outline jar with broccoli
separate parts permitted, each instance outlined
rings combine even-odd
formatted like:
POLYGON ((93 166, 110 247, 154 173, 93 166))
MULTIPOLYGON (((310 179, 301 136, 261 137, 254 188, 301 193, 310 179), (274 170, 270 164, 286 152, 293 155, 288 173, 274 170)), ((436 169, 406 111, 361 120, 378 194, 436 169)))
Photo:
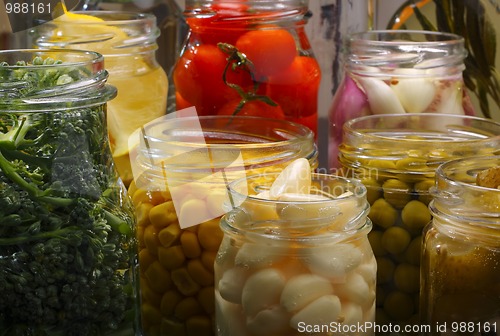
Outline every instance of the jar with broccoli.
POLYGON ((104 69, 102 55, 93 52, 71 51, 12 50, 0 52, 0 298, 0 335, 64 335, 71 336, 138 335, 136 301, 135 262, 136 250, 132 211, 123 185, 114 168, 106 133, 106 103, 116 95, 116 88, 105 84, 108 74, 104 69))

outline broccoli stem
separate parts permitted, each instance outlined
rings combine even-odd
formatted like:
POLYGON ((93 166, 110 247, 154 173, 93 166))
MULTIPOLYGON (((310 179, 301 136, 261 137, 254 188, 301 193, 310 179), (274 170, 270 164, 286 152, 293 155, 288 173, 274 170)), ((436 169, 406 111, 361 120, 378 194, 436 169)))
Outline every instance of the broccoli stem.
POLYGON ((120 233, 125 235, 130 236, 132 232, 130 227, 129 227, 128 223, 117 216, 108 211, 104 209, 103 210, 104 214, 107 222, 111 227, 114 230, 120 233))
POLYGON ((23 189, 28 192, 29 195, 37 200, 45 202, 55 206, 66 207, 74 203, 73 199, 62 198, 58 197, 53 197, 44 195, 45 192, 39 189, 33 184, 28 182, 21 177, 17 172, 15 167, 13 167, 0 150, 0 168, 9 179, 23 189))
POLYGON ((54 231, 46 232, 41 232, 37 234, 26 236, 20 236, 8 238, 0 238, 0 246, 8 246, 22 244, 33 241, 52 238, 56 238, 57 237, 62 238, 69 233, 74 232, 81 229, 76 226, 71 226, 63 228, 54 231))

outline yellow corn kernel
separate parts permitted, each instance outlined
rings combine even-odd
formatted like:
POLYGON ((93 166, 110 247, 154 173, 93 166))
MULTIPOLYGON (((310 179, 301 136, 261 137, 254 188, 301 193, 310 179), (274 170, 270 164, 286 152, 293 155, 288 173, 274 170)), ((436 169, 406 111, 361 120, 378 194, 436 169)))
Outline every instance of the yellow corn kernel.
POLYGON ((142 272, 146 271, 149 266, 156 260, 156 257, 150 253, 148 249, 141 249, 138 255, 139 259, 139 265, 141 272, 142 272))
POLYGON ((190 296, 194 295, 199 291, 200 287, 191 277, 188 272, 186 268, 179 268, 171 272, 171 277, 172 281, 176 287, 182 294, 186 296, 190 296))
POLYGON ((138 246, 140 248, 145 248, 144 237, 144 230, 145 230, 143 226, 140 226, 136 227, 136 234, 138 246))
POLYGON ((212 217, 209 213, 207 209, 205 201, 198 199, 190 199, 182 203, 179 215, 179 221, 183 226, 188 227, 186 226, 196 225, 203 222, 212 217))
POLYGON ((175 308, 179 302, 183 299, 183 297, 178 291, 174 290, 167 290, 169 291, 165 292, 161 298, 160 306, 160 310, 162 314, 166 317, 170 316, 174 314, 175 308))
POLYGON ((174 205, 172 201, 168 201, 159 204, 155 206, 150 210, 149 215, 149 221, 154 225, 158 227, 165 227, 172 223, 177 221, 177 216, 175 210, 174 205))
POLYGON ((159 293, 163 293, 171 287, 172 281, 170 277, 170 273, 156 260, 144 273, 150 287, 150 288, 159 293))
POLYGON ((215 311, 215 296, 214 287, 212 286, 207 286, 209 287, 205 287, 201 288, 197 295, 197 298, 204 311, 208 314, 213 314, 215 311))
POLYGON ((217 251, 205 251, 207 250, 203 251, 202 252, 200 259, 204 267, 208 270, 213 273, 214 271, 214 267, 215 259, 217 255, 217 251))
MULTIPOLYGON (((167 319, 163 318, 161 322, 161 330, 160 328, 161 335, 181 336, 185 336, 186 334, 184 323, 182 323, 172 319, 167 319)), ((145 334, 147 335, 149 336, 149 334, 145 334)))
POLYGON ((161 193, 162 196, 165 201, 167 201, 172 200, 172 196, 170 191, 168 187, 165 188, 167 189, 162 190, 161 193))
POLYGON ((147 303, 155 307, 160 307, 161 299, 161 295, 152 290, 149 286, 148 282, 146 278, 141 276, 140 281, 140 288, 142 301, 143 303, 147 303))
POLYGON ((213 335, 212 324, 210 318, 206 316, 202 316, 198 315, 199 316, 193 316, 189 318, 186 322, 186 326, 187 336, 209 336, 213 335))
POLYGON ((182 247, 179 245, 175 245, 167 248, 162 246, 158 248, 158 260, 166 269, 171 270, 181 267, 186 259, 183 253, 182 247))
POLYGON ((158 323, 158 321, 160 321, 162 317, 160 310, 156 308, 150 304, 146 303, 145 303, 141 305, 141 309, 142 317, 144 321, 150 324, 158 323))
POLYGON ((155 226, 151 225, 149 225, 145 228, 144 233, 144 244, 151 254, 156 255, 157 255, 157 249, 160 244, 160 243, 158 235, 158 230, 155 226))
POLYGON ((150 211, 154 206, 150 203, 141 203, 135 207, 135 214, 138 226, 146 226, 150 223, 149 216, 150 211))
POLYGON ((212 251, 217 251, 219 247, 223 237, 223 233, 219 226, 219 219, 212 219, 214 220, 207 221, 199 225, 198 232, 197 231, 199 241, 202 247, 207 250, 212 251))
POLYGON ((198 241, 197 235, 195 233, 187 231, 184 231, 181 236, 180 239, 181 244, 184 254, 187 258, 196 258, 200 256, 201 254, 201 249, 200 244, 198 241))
POLYGON ((193 297, 186 297, 179 302, 175 308, 174 314, 177 318, 181 320, 185 320, 192 316, 202 313, 202 308, 198 301, 193 297))
POLYGON ((161 245, 165 247, 169 247, 177 241, 181 235, 181 230, 178 224, 174 223, 160 230, 158 234, 158 238, 161 245))
POLYGON ((132 180, 130 184, 129 185, 127 192, 128 195, 131 199, 133 195, 137 190, 138 189, 136 184, 135 181, 136 180, 132 180))
POLYGON ((189 274, 193 280, 202 286, 208 286, 213 285, 214 281, 214 275, 205 268, 199 259, 192 259, 188 261, 187 268, 189 274))
POLYGON ((138 206, 141 204, 147 203, 151 203, 152 205, 153 201, 150 192, 147 190, 141 189, 137 189, 134 193, 132 197, 132 202, 136 208, 138 206))

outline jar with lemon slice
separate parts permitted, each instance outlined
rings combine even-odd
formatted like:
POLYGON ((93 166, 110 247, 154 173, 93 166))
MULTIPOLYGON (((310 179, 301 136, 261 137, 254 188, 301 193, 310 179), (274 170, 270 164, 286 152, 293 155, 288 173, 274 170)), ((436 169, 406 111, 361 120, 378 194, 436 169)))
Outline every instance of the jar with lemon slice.
POLYGON ((215 317, 214 264, 223 234, 219 226, 220 217, 224 214, 223 204, 228 200, 227 185, 230 181, 250 175, 267 172, 278 172, 295 159, 302 158, 308 163, 309 169, 317 167, 317 154, 312 131, 304 126, 283 120, 237 116, 186 116, 178 118, 161 118, 147 124, 137 133, 137 147, 132 150, 134 177, 129 189, 138 222, 137 234, 138 238, 142 319, 145 336, 174 335, 187 335, 191 336, 215 335, 215 317))
POLYGON ((146 123, 165 114, 166 110, 168 83, 167 75, 157 62, 155 55, 159 33, 154 15, 150 14, 102 11, 68 12, 63 9, 64 13, 49 22, 34 28, 36 46, 44 48, 61 48, 90 50, 98 52, 104 55, 106 68, 109 72, 109 83, 117 88, 119 94, 108 106, 107 118, 109 138, 112 154, 120 176, 127 186, 132 179, 129 156, 128 139, 132 132, 146 123))
POLYGON ((433 221, 426 229, 423 242, 421 308, 422 321, 432 326, 447 324, 439 330, 435 328, 427 335, 439 335, 451 330, 455 333, 460 332, 469 334, 493 335, 498 334, 500 311, 500 156, 475 157, 451 161, 439 167, 436 173, 436 185, 433 191, 434 198, 430 205, 433 221))

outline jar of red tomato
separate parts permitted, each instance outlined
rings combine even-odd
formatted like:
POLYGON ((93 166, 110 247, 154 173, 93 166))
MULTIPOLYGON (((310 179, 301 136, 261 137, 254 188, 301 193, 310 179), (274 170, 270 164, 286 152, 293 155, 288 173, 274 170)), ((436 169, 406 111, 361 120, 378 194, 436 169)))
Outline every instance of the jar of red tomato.
POLYGON ((302 124, 317 132, 317 103, 320 78, 320 68, 313 54, 305 29, 309 15, 308 0, 247 0, 186 0, 184 15, 190 28, 183 50, 174 68, 173 77, 176 90, 176 99, 177 109, 191 106, 195 106, 199 115, 240 115, 261 116, 278 119, 285 119, 302 124))

